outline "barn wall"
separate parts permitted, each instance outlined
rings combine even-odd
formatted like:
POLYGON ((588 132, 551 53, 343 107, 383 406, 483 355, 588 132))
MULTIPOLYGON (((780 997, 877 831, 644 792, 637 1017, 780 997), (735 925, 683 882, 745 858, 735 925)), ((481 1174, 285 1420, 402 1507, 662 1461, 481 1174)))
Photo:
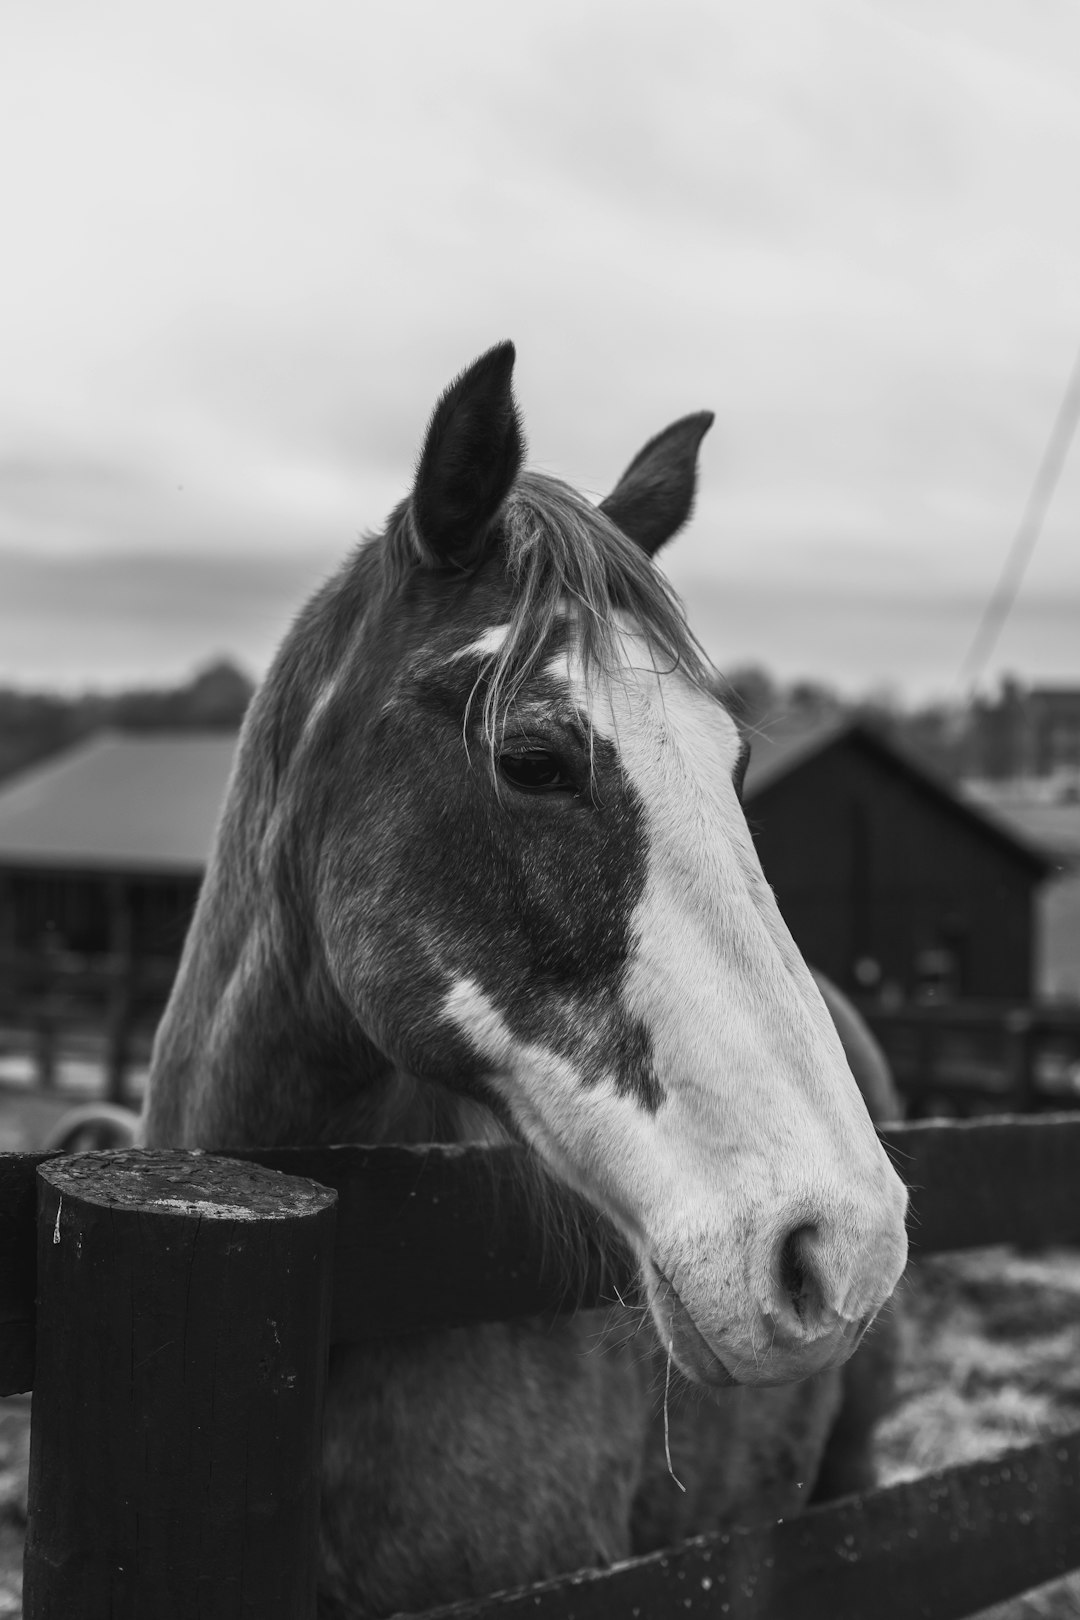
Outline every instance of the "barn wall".
POLYGON ((36 871, 13 868, 0 871, 0 943, 20 950, 35 951, 45 944, 80 955, 103 955, 117 948, 119 931, 135 955, 178 959, 198 894, 199 880, 195 877, 148 874, 118 875, 98 872, 36 871), (117 911, 128 911, 122 930, 117 928, 117 911))
POLYGON ((1047 884, 1039 900, 1037 911, 1039 942, 1037 953, 1039 995, 1080 1001, 1080 871, 1072 870, 1047 884))
POLYGON ((1029 999, 1033 991, 1033 906, 1036 877, 1028 864, 982 831, 974 819, 939 802, 902 768, 852 739, 842 739, 755 796, 747 810, 762 862, 792 933, 808 959, 851 990, 867 989, 854 978, 855 962, 868 958, 879 963, 883 980, 896 984, 909 996, 915 993, 931 952, 947 950, 955 966, 951 992, 966 998, 1029 999))

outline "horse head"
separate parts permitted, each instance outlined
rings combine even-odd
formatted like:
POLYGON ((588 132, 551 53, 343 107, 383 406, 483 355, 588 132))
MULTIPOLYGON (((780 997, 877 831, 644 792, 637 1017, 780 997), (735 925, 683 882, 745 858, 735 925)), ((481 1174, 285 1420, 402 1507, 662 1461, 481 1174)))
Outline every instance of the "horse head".
POLYGON ((706 414, 685 418, 648 443, 598 510, 558 481, 522 471, 522 432, 511 389, 512 346, 488 352, 443 394, 428 428, 413 489, 382 538, 382 595, 355 644, 356 680, 339 675, 318 722, 333 746, 315 891, 318 925, 335 984, 354 1017, 399 1072, 483 1102, 533 1149, 547 1169, 606 1213, 635 1250, 660 1338, 686 1373, 708 1383, 794 1380, 846 1359, 906 1264, 905 1191, 876 1136, 825 1007, 765 882, 738 798, 747 745, 710 686, 707 668, 652 557, 690 514, 706 414))
MULTIPOLYGON (((181 970, 218 986, 214 1016, 166 1019, 159 1066, 167 1072, 170 1045, 208 1096, 193 1042, 233 1039, 233 1053, 272 1031, 275 1051, 314 1051, 349 1086, 456 1098, 526 1142, 550 1174, 603 1210, 635 1252, 659 1340, 688 1375, 706 1384, 789 1382, 846 1359, 905 1267, 905 1191, 878 1140, 821 997, 765 881, 738 797, 747 748, 653 555, 689 516, 707 413, 684 418, 649 442, 599 508, 556 479, 523 470, 524 441, 511 387, 513 348, 502 344, 461 374, 435 406, 410 496, 299 618, 248 718, 237 775, 201 908, 247 916, 247 934, 181 970)), ((180 1130, 163 1084, 150 1102, 150 1139, 180 1130)), ((243 1127, 279 1137, 266 1084, 243 1127)), ((201 1136, 226 1142, 240 1133, 220 1111, 201 1136)))

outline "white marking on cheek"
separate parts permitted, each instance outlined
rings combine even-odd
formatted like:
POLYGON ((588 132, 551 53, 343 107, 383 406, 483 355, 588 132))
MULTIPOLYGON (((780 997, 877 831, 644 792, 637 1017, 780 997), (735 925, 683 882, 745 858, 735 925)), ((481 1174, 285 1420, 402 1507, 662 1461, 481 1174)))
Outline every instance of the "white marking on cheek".
POLYGON ((455 980, 445 997, 441 1009, 442 1013, 471 1043, 488 1062, 501 1067, 512 1061, 514 1040, 502 1016, 475 980, 463 977, 455 980))
POLYGON ((572 1063, 549 1048, 518 1039, 510 1029, 500 1011, 475 980, 463 977, 454 981, 442 1004, 442 1013, 463 1034, 493 1070, 493 1079, 536 1080, 552 1089, 553 1095, 565 1097, 585 1091, 581 1074, 572 1063))
POLYGON ((497 1008, 476 980, 464 977, 455 980, 442 1003, 441 1012, 470 1042, 489 1068, 487 1077, 507 1103, 517 1123, 541 1158, 568 1184, 603 1206, 633 1241, 640 1241, 641 1223, 632 1210, 640 1182, 646 1179, 652 1123, 637 1104, 618 1095, 614 1083, 586 1086, 573 1063, 547 1047, 516 1038, 497 1008), (625 1177, 626 1185, 619 1187, 629 1165, 637 1165, 636 1173, 625 1177))

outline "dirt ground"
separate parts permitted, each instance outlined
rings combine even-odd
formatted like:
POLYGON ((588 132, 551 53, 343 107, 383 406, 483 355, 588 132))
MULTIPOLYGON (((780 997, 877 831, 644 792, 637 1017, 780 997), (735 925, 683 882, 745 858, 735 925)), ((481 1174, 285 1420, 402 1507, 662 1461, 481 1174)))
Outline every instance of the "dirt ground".
MULTIPOLYGON (((879 1467, 882 1484, 900 1481, 951 1464, 988 1456, 1080 1426, 1080 1251, 1020 1254, 1000 1248, 934 1259, 910 1267, 903 1286, 904 1355, 898 1406, 880 1427, 879 1467)), ((0 1620, 21 1618, 21 1553, 25 1516, 25 1483, 29 1436, 29 1397, 0 1400, 0 1620)), ((986 1620, 1080 1620, 1080 1574, 985 1613, 986 1620)), ((63 1105, 0 1096, 0 1152, 35 1147, 63 1105)))
MULTIPOLYGON (((880 1483, 893 1484, 932 1470, 985 1457, 1080 1427, 1080 1251, 1022 1253, 1000 1248, 939 1257, 910 1265, 904 1280, 901 1306, 905 1346, 897 1408, 882 1424, 877 1438, 880 1483)), ((1080 1620, 1080 1573, 985 1612, 982 1620, 1080 1620)))

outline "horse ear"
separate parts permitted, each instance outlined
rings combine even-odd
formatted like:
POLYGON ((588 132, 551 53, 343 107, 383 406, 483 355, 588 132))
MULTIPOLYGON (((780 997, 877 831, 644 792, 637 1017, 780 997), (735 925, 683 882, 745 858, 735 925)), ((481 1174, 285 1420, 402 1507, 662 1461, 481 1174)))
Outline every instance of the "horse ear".
POLYGON ((516 352, 510 341, 491 348, 456 378, 438 401, 428 427, 412 495, 411 506, 415 534, 424 560, 433 566, 466 565, 478 557, 492 523, 517 477, 524 455, 524 440, 510 381, 516 352))
POLYGON ((712 412, 700 412, 678 420, 648 442, 627 467, 614 490, 600 504, 600 509, 651 557, 690 517, 695 496, 698 446, 715 419, 712 412))

